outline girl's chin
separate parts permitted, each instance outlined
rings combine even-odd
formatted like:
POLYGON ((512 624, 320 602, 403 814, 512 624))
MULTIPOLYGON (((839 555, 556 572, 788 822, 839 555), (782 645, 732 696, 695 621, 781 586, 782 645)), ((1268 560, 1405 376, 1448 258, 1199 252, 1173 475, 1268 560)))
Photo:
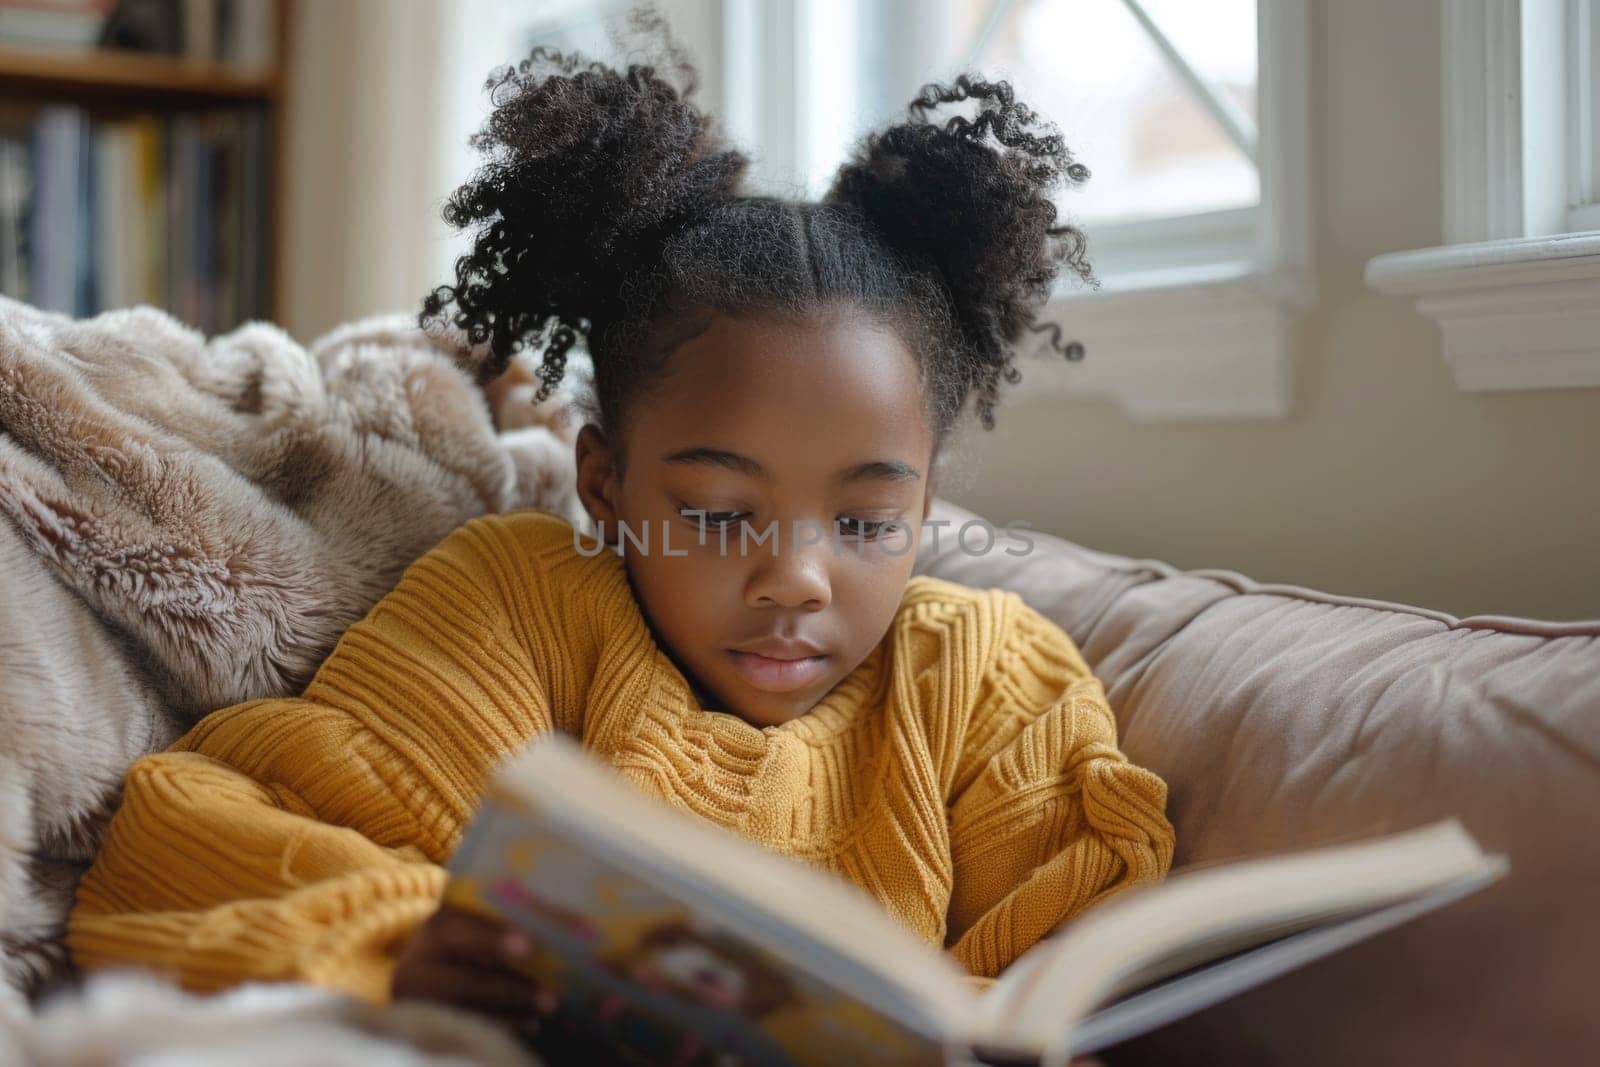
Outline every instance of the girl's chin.
POLYGON ((758 728, 776 727, 804 716, 815 706, 816 701, 792 701, 774 708, 770 703, 758 708, 744 707, 737 709, 730 709, 730 712, 748 724, 758 728))
POLYGON ((753 726, 760 728, 778 726, 803 716, 815 706, 819 699, 814 690, 803 693, 773 693, 755 690, 735 679, 723 688, 735 691, 735 699, 723 700, 713 695, 701 701, 701 707, 710 710, 719 710, 732 715, 753 726))

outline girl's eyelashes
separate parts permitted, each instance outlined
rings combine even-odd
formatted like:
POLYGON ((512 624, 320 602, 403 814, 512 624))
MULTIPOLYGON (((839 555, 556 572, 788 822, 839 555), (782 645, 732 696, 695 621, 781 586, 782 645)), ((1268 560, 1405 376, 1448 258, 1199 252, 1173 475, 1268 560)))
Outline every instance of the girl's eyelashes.
POLYGON ((751 513, 747 511, 714 511, 685 505, 678 508, 680 516, 701 527, 719 529, 728 527, 747 518, 751 513))
MULTIPOLYGON (((681 504, 677 509, 679 515, 702 530, 713 529, 726 529, 749 519, 751 512, 739 510, 715 511, 681 504)), ((874 540, 887 530, 903 523, 897 519, 868 519, 855 516, 845 515, 837 517, 834 524, 835 533, 839 536, 852 539, 874 540)))
POLYGON ((868 540, 874 540, 887 529, 895 524, 895 520, 871 520, 850 516, 840 516, 835 523, 835 529, 843 536, 868 540))

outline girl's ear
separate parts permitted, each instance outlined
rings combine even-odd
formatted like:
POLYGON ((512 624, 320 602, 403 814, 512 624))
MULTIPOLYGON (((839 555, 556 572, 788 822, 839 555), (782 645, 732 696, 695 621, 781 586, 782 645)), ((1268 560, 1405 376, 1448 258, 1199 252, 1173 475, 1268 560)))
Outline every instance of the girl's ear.
POLYGON ((597 524, 603 523, 614 529, 618 521, 617 495, 619 478, 614 453, 600 428, 591 423, 583 426, 574 442, 577 471, 577 490, 580 500, 591 519, 597 524))

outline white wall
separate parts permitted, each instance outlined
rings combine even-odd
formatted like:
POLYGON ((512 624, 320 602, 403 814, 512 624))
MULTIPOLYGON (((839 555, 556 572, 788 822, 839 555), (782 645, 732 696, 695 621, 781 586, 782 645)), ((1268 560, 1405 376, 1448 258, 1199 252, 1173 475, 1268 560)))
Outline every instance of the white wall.
MULTIPOLYGON (((1296 414, 1282 421, 1152 425, 1134 424, 1109 400, 1007 405, 993 434, 972 433, 946 495, 999 521, 1016 519, 1097 548, 1195 567, 1230 567, 1259 578, 1420 604, 1460 614, 1505 613, 1560 618, 1600 617, 1600 389, 1479 394, 1458 391, 1443 360, 1436 328, 1404 300, 1372 294, 1360 281, 1364 263, 1379 252, 1436 245, 1441 239, 1438 18, 1435 0, 1313 0, 1315 205, 1321 304, 1306 321, 1296 414)), ((413 310, 448 258, 437 208, 450 183, 437 139, 467 135, 452 128, 486 70, 447 78, 448 58, 483 42, 462 38, 461 7, 443 0, 351 0, 301 4, 295 47, 286 325, 303 339, 355 315, 391 308, 413 310)), ((707 74, 703 100, 718 101, 716 0, 672 0, 663 6, 707 74)))
POLYGON ((286 229, 282 281, 282 325, 303 342, 354 317, 391 310, 417 310, 426 291, 439 281, 437 266, 450 233, 438 214, 448 187, 439 141, 454 98, 443 85, 452 23, 441 0, 340 0, 295 3, 290 47, 285 179, 286 229))

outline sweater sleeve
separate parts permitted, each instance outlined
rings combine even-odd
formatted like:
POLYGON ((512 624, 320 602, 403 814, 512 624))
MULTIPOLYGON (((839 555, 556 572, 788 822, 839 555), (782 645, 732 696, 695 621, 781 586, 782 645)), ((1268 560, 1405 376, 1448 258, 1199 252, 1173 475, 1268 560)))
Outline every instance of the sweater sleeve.
POLYGON ((996 976, 1027 948, 1084 909, 1129 886, 1160 881, 1170 868, 1176 835, 1165 815, 1166 785, 1157 775, 1128 761, 1117 746, 1116 721, 1101 686, 1066 633, 1011 594, 1002 595, 1005 618, 994 659, 985 676, 957 765, 950 811, 954 885, 948 919, 948 940, 957 959, 973 974, 996 976))
POLYGON ((69 946, 81 967, 137 965, 168 972, 190 989, 218 989, 246 979, 307 980, 384 1001, 398 948, 436 907, 446 881, 443 868, 498 759, 553 723, 550 701, 525 629, 538 610, 519 610, 534 578, 499 518, 471 520, 408 568, 395 588, 342 636, 302 697, 249 701, 211 713, 168 751, 137 760, 126 776, 124 796, 95 862, 80 884, 69 926, 69 946))

